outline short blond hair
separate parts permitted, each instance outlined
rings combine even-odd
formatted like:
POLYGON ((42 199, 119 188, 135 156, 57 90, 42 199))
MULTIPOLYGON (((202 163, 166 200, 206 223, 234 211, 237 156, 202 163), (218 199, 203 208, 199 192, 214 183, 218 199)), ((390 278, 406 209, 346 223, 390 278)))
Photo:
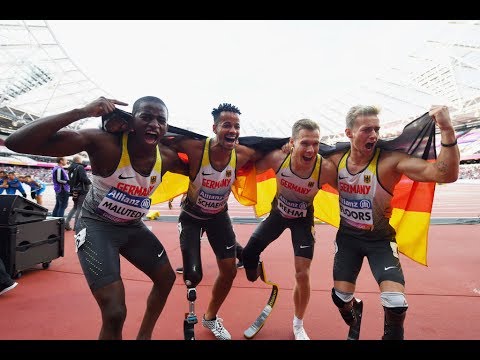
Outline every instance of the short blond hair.
POLYGON ((351 129, 354 127, 354 124, 357 117, 360 116, 378 115, 380 113, 380 109, 378 106, 372 105, 358 105, 351 107, 346 116, 346 128, 351 129))

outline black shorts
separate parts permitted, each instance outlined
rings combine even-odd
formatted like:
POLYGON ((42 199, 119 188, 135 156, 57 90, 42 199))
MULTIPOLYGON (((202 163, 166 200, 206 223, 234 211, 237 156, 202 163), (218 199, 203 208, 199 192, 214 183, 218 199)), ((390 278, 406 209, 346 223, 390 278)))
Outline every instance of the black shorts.
POLYGON ((336 236, 335 245, 335 254, 333 268, 333 277, 335 281, 346 281, 355 284, 359 273, 361 269, 364 256, 368 259, 369 265, 375 279, 378 284, 386 280, 393 281, 405 285, 404 275, 401 266, 399 258, 397 244, 394 236, 388 235, 374 239, 367 239, 357 236, 353 230, 343 230, 341 227, 336 236))
POLYGON ((285 229, 289 228, 291 232, 291 238, 295 256, 313 259, 315 239, 315 231, 313 214, 307 217, 291 219, 285 218, 277 212, 272 210, 267 218, 265 219, 259 224, 249 240, 249 245, 251 241, 254 245, 253 248, 262 251, 272 242, 278 238, 282 234, 285 229))
POLYGON ((130 226, 121 226, 88 218, 80 217, 75 228, 76 234, 85 228, 86 232, 85 242, 78 250, 77 254, 85 276, 92 291, 121 279, 120 272, 120 254, 150 278, 159 267, 169 261, 165 249, 158 239, 146 226, 143 222, 130 226))
POLYGON ((231 220, 227 211, 224 211, 207 219, 197 219, 182 210, 179 217, 178 228, 180 236, 180 243, 182 252, 198 251, 198 257, 200 250, 200 241, 203 229, 206 233, 210 244, 217 259, 236 258, 236 239, 231 220))

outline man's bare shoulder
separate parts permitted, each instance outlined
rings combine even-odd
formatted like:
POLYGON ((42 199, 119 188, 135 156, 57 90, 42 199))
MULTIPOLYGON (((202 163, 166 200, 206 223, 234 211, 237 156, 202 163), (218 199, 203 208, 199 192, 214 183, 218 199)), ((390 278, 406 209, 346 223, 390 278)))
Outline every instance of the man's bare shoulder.
POLYGON ((322 159, 322 165, 321 163, 322 168, 331 169, 331 168, 335 168, 336 169, 338 161, 339 161, 339 156, 337 161, 336 158, 331 156, 327 157, 321 157, 322 159))
POLYGON ((398 162, 399 161, 403 159, 411 157, 412 156, 408 154, 401 151, 389 150, 382 150, 380 157, 380 161, 398 162))
POLYGON ((121 143, 122 133, 110 133, 98 128, 89 128, 77 130, 80 135, 84 138, 86 146, 86 151, 99 151, 103 149, 107 150, 108 149, 119 146, 121 143))
POLYGON ((96 138, 105 139, 114 139, 122 136, 122 133, 111 133, 103 130, 99 128, 86 128, 77 130, 76 131, 82 135, 89 138, 93 138, 98 139, 96 138))
POLYGON ((278 163, 278 165, 285 160, 289 153, 281 149, 276 149, 267 154, 266 157, 270 158, 272 162, 278 163))
POLYGON ((326 163, 329 162, 333 164, 336 167, 345 153, 345 152, 343 149, 342 151, 338 151, 327 156, 323 156, 324 159, 326 163))
POLYGON ((282 149, 278 149, 270 152, 260 159, 256 161, 256 165, 257 171, 261 172, 266 170, 270 168, 275 169, 277 169, 285 159, 289 153, 285 153, 282 149))
POLYGON ((162 172, 164 173, 168 171, 179 173, 186 175, 188 175, 188 171, 189 167, 188 166, 189 160, 180 158, 178 153, 173 149, 169 147, 162 144, 158 145, 162 160, 162 172))
POLYGON ((178 157, 178 153, 172 148, 163 144, 159 143, 158 146, 162 158, 172 157, 178 157))
POLYGON ((256 152, 256 150, 255 149, 244 145, 238 144, 235 146, 235 150, 238 155, 247 156, 253 156, 256 152))
POLYGON ((252 161, 256 161, 257 158, 260 154, 252 148, 248 147, 244 145, 237 144, 235 147, 235 152, 237 156, 237 167, 241 167, 245 165, 247 162, 252 161))
POLYGON ((192 154, 202 152, 204 147, 205 141, 204 139, 196 139, 183 136, 180 136, 171 138, 168 137, 161 140, 161 144, 172 148, 174 151, 187 153, 191 156, 192 154))

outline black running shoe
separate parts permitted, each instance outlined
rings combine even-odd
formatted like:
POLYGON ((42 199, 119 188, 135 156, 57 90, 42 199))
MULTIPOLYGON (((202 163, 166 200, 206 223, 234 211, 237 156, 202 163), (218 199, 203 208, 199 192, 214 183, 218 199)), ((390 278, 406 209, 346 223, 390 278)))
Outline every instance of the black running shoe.
POLYGON ((19 284, 16 282, 12 281, 6 284, 0 284, 0 295, 1 295, 11 290, 17 286, 19 284))

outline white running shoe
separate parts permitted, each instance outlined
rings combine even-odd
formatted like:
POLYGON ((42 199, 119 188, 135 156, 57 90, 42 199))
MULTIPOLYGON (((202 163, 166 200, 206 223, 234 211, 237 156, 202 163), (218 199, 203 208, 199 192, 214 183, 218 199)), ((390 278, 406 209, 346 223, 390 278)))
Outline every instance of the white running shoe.
POLYGON ((202 318, 202 325, 206 328, 210 329, 215 336, 218 340, 231 340, 231 336, 229 332, 223 327, 223 319, 222 319, 217 316, 215 319, 211 320, 205 320, 205 317, 202 318))
POLYGON ((310 339, 306 333, 306 332, 303 326, 293 326, 293 331, 295 338, 295 340, 310 340, 310 339))

